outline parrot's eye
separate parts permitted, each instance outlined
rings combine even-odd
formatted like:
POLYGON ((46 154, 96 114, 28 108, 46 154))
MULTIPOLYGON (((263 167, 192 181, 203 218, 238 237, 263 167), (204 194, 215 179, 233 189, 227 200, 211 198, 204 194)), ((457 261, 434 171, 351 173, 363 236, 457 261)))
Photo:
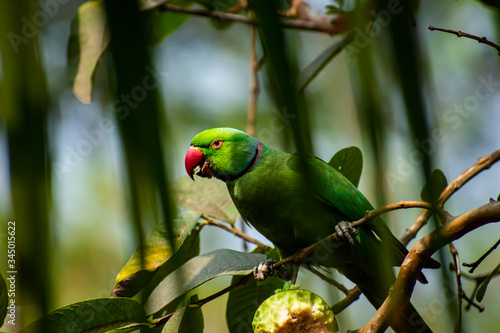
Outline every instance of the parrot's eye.
POLYGON ((222 146, 223 142, 223 141, 219 139, 215 139, 212 143, 211 146, 216 149, 220 148, 222 146))

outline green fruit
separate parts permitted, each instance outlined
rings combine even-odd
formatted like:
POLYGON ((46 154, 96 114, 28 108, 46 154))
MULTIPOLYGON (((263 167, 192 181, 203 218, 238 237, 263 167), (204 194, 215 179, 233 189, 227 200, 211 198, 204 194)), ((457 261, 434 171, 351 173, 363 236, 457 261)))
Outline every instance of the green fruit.
POLYGON ((270 297, 260 305, 255 314, 252 325, 255 333, 300 333, 304 332, 313 333, 338 333, 339 329, 334 315, 328 304, 320 296, 305 290, 291 290, 278 293, 270 297))

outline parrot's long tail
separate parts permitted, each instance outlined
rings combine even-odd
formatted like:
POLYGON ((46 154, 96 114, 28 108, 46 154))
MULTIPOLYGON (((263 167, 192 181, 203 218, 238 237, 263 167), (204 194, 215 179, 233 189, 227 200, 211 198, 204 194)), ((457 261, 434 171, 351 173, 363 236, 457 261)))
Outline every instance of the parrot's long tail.
MULTIPOLYGON (((390 325, 393 330, 397 333, 432 333, 432 331, 411 303, 407 303, 403 308, 398 311, 397 315, 390 319, 390 325)), ((370 292, 366 292, 360 287, 364 294, 373 306, 374 306, 378 309, 382 305, 383 301, 378 297, 374 297, 370 292)))

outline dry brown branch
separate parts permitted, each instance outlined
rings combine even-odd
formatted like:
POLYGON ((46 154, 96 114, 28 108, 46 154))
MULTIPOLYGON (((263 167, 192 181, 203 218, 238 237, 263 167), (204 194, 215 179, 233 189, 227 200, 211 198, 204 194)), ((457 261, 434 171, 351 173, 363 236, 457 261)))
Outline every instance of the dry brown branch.
MULTIPOLYGON (((280 22, 283 28, 311 31, 326 33, 330 35, 336 35, 341 34, 353 28, 346 16, 338 14, 339 15, 328 15, 324 14, 319 18, 314 20, 294 19, 286 19, 280 22)), ((198 16, 207 17, 223 21, 232 21, 250 24, 258 24, 255 20, 247 16, 223 12, 211 11, 199 8, 183 7, 165 3, 158 8, 162 10, 181 13, 198 16)))
MULTIPOLYGON (((487 156, 479 158, 477 163, 466 170, 451 182, 448 185, 443 191, 436 202, 436 207, 443 207, 444 203, 448 200, 450 196, 478 174, 483 171, 488 169, 500 159, 500 149, 487 156)), ((432 213, 429 209, 421 213, 411 227, 407 228, 405 234, 399 239, 405 246, 413 239, 421 228, 426 224, 432 213)))
POLYGON ((485 37, 481 37, 460 31, 452 30, 448 29, 438 28, 432 26, 428 26, 429 31, 435 31, 433 30, 449 33, 454 34, 458 37, 464 37, 475 40, 479 43, 485 44, 490 46, 496 49, 498 53, 499 56, 500 54, 500 45, 497 44, 490 41, 485 37))
POLYGON ((471 231, 486 224, 500 221, 500 201, 491 201, 490 203, 476 208, 462 214, 456 217, 451 221, 435 230, 417 242, 412 248, 401 266, 399 273, 389 295, 383 304, 377 311, 368 324, 363 327, 360 332, 383 332, 389 327, 389 318, 393 317, 404 306, 409 302, 414 287, 421 270, 426 262, 431 256, 435 252, 442 247, 459 238, 471 231))

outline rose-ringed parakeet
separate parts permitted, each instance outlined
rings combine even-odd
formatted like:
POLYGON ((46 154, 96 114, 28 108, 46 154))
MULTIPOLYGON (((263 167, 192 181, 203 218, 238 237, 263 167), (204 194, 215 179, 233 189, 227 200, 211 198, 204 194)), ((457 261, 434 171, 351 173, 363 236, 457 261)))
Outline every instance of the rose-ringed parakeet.
MULTIPOLYGON (((280 152, 265 145, 241 131, 230 128, 216 128, 204 131, 195 136, 185 158, 186 171, 192 178, 195 173, 202 177, 215 177, 225 182, 231 197, 242 218, 273 243, 283 258, 291 255, 300 250, 337 231, 349 231, 348 222, 360 219, 373 207, 361 192, 337 170, 318 158, 280 152)), ((359 287, 370 302, 377 308, 383 303, 395 278, 393 266, 401 265, 408 251, 389 230, 380 217, 354 231, 354 237, 347 235, 353 244, 340 244, 335 241, 320 247, 305 260, 308 265, 334 267, 359 287)), ((392 319, 391 327, 398 332, 432 332, 411 304, 400 311, 400 317, 392 319)), ((432 261, 427 263, 427 267, 438 268, 439 263, 432 261)), ((425 283, 425 278, 422 274, 418 279, 425 283)))

